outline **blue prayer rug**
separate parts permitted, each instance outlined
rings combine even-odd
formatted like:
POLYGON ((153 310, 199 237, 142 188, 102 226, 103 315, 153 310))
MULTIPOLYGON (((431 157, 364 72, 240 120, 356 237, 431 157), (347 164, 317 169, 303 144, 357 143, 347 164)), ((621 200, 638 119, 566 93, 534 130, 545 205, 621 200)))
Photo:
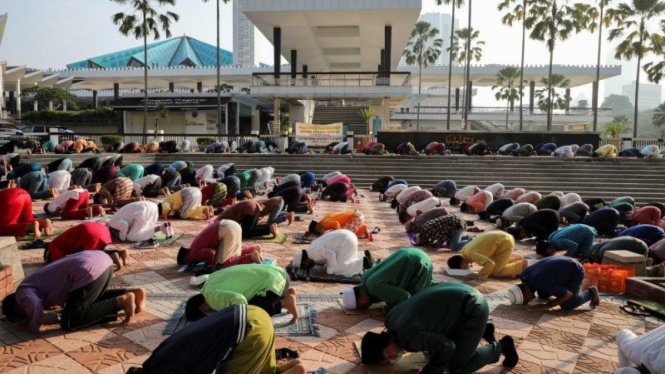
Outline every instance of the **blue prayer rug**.
MULTIPOLYGON (((320 336, 318 327, 316 324, 316 319, 317 311, 309 304, 298 304, 299 317, 294 324, 288 324, 293 317, 286 312, 272 317, 273 323, 275 330, 275 335, 284 336, 320 336)), ((171 335, 176 333, 184 328, 189 324, 184 315, 186 301, 183 301, 173 314, 167 323, 162 335, 171 335)))

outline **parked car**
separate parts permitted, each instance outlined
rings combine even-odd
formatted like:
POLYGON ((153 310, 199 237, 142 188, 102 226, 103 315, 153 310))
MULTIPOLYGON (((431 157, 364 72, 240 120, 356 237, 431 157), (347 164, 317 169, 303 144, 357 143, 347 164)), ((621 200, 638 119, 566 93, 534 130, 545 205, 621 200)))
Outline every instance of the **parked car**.
POLYGON ((20 129, 15 126, 11 122, 4 120, 0 120, 0 145, 4 145, 6 143, 11 140, 21 139, 23 137, 23 133, 20 129))
MULTIPOLYGON (((26 126, 21 129, 23 133, 24 137, 32 138, 36 138, 41 141, 45 141, 49 140, 50 136, 49 137, 50 130, 54 126, 42 125, 29 125, 31 126, 26 126)), ((67 135, 75 133, 73 131, 64 127, 57 127, 57 131, 60 136, 62 142, 63 135, 67 135)))

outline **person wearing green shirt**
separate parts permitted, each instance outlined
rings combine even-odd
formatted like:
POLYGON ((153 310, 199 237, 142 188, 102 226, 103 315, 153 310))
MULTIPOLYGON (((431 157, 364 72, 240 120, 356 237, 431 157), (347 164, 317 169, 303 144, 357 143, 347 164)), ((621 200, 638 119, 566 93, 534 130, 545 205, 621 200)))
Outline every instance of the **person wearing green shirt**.
POLYGON ((557 211, 561 205, 561 201, 560 197, 554 194, 549 194, 534 202, 535 207, 536 206, 537 210, 550 209, 557 211))
POLYGON ((463 374, 472 373, 490 364, 498 362, 502 354, 504 357, 503 366, 511 368, 516 366, 519 360, 513 338, 507 334, 498 342, 494 334, 495 327, 488 322, 489 308, 485 297, 471 286, 457 282, 451 281, 428 288, 389 311, 385 321, 386 330, 380 333, 369 332, 363 337, 361 345, 361 360, 363 364, 389 364, 398 360, 403 352, 428 352, 430 361, 417 373, 428 374, 441 374, 447 369, 450 374, 463 374), (479 346, 482 337, 488 344, 479 346))
POLYGON ((199 294, 193 296, 187 301, 185 309, 185 316, 188 321, 196 321, 215 311, 223 309, 231 305, 241 305, 245 304, 259 306, 272 316, 280 313, 282 308, 286 309, 293 317, 291 323, 295 322, 298 317, 296 302, 296 292, 294 288, 290 288, 287 274, 284 269, 273 265, 259 264, 244 264, 220 270, 210 274, 207 281, 199 294))
POLYGON ((343 306, 348 309, 366 309, 373 303, 385 301, 387 305, 386 311, 407 300, 414 295, 430 287, 432 282, 433 265, 428 255, 418 248, 402 248, 363 273, 360 285, 345 290, 342 294, 343 306))
POLYGON ((131 164, 124 167, 118 171, 117 176, 120 177, 126 177, 134 181, 144 176, 144 166, 137 164, 131 164))

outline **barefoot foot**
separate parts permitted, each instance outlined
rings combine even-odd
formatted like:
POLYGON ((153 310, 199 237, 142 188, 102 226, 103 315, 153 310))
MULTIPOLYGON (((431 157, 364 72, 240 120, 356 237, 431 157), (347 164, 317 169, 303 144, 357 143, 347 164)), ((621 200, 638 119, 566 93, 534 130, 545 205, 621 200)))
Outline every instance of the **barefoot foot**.
POLYGON ((129 292, 116 298, 117 306, 125 312, 125 316, 122 323, 124 325, 128 325, 135 313, 136 306, 135 303, 135 295, 133 292, 129 292))
POLYGON ((130 292, 134 294, 136 307, 135 312, 136 314, 140 313, 145 310, 146 306, 147 295, 146 291, 142 288, 137 288, 139 289, 131 289, 130 292))

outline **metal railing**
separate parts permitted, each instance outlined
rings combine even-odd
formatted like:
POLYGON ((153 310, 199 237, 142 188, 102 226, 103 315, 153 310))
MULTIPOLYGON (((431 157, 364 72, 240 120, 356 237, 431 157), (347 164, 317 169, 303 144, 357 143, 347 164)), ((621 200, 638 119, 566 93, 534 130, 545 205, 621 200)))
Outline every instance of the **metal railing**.
POLYGON ((282 72, 279 78, 275 78, 274 73, 253 73, 252 78, 252 86, 282 86, 286 87, 290 86, 305 87, 363 87, 386 86, 400 86, 402 87, 411 86, 411 74, 407 72, 391 72, 389 78, 384 74, 373 72, 309 72, 306 79, 301 71, 294 79, 288 72, 282 72))
MULTIPOLYGON (((505 114, 507 110, 512 114, 518 115, 521 109, 517 108, 512 110, 505 107, 472 107, 469 113, 478 114, 505 114)), ((593 114, 593 110, 588 108, 571 108, 567 110, 554 110, 552 115, 563 116, 578 116, 580 115, 589 116, 593 114)), ((420 106, 420 114, 447 114, 448 108, 446 107, 420 106)), ((545 115, 548 113, 539 109, 532 110, 523 107, 522 112, 527 115, 545 115)), ((410 114, 415 115, 417 112, 417 108, 400 108, 400 111, 395 111, 394 114, 410 114)), ((611 117, 612 115, 612 108, 598 108, 598 116, 611 117)), ((464 114, 464 108, 456 109, 451 106, 451 114, 464 114)))

